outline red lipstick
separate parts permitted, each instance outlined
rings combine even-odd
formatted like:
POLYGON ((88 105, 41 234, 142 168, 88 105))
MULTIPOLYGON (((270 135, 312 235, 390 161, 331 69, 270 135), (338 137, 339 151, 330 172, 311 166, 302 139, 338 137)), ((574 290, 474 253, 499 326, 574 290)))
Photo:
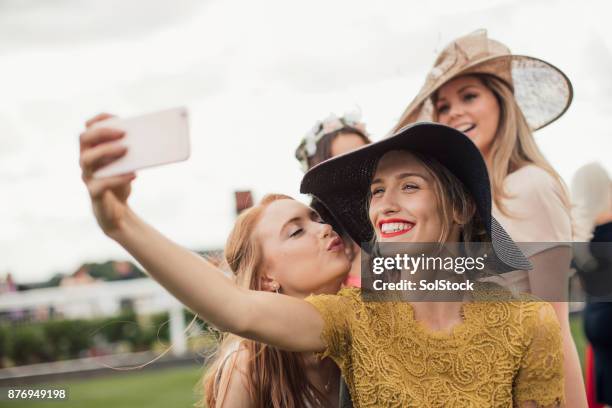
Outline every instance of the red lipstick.
POLYGON ((409 221, 404 219, 394 218, 386 219, 379 221, 378 226, 382 238, 390 238, 402 235, 412 230, 415 224, 415 223, 409 221), (408 226, 407 228, 396 231, 390 232, 383 232, 383 228, 382 228, 384 224, 390 224, 392 223, 398 223, 407 224, 408 226))

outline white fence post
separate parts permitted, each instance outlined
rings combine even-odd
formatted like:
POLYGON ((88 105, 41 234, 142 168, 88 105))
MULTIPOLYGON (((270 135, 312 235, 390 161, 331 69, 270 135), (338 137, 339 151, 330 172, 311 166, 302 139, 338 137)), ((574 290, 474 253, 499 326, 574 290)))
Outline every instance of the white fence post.
POLYGON ((183 308, 179 303, 175 302, 169 309, 170 325, 170 339, 172 346, 172 353, 177 356, 185 355, 187 349, 187 345, 185 329, 185 322, 183 308))

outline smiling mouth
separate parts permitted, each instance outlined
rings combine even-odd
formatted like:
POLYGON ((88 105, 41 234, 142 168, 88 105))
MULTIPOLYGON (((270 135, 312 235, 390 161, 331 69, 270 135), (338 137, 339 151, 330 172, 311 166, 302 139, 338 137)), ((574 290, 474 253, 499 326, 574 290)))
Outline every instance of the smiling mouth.
POLYGON ((467 124, 465 125, 457 126, 456 129, 464 133, 470 132, 472 130, 477 126, 474 124, 467 124))
POLYGON ((386 220, 379 223, 379 228, 381 232, 381 236, 384 238, 389 238, 398 236, 409 232, 414 227, 415 223, 404 221, 406 220, 386 220))

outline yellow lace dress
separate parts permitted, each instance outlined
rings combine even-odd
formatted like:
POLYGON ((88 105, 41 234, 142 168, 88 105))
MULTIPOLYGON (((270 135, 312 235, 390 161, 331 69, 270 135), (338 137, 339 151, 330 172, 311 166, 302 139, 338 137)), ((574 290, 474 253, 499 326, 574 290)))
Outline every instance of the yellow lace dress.
POLYGON ((319 310, 325 322, 322 336, 327 347, 321 356, 329 356, 338 364, 349 387, 355 407, 445 407, 506 407, 520 406, 522 402, 534 401, 537 407, 547 407, 563 401, 563 363, 560 330, 554 311, 548 303, 531 301, 468 302, 462 306, 463 322, 453 328, 451 333, 431 332, 414 319, 412 306, 406 302, 363 302, 358 288, 347 288, 334 295, 315 295, 305 299, 319 310))

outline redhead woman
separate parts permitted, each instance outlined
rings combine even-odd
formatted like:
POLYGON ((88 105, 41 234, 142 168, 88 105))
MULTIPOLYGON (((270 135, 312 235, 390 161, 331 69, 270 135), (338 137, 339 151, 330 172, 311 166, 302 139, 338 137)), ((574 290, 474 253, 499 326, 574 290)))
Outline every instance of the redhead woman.
MULTIPOLYGON (((312 407, 319 406, 338 407, 340 373, 337 366, 330 359, 318 360, 313 353, 296 353, 284 351, 261 343, 229 335, 223 341, 212 364, 207 368, 204 383, 206 407, 312 407)), ((303 264, 295 271, 289 271, 275 277, 269 277, 264 260, 278 263, 283 261, 270 255, 278 250, 262 243, 262 237, 274 236, 269 227, 277 227, 272 219, 279 218, 289 220, 297 216, 307 219, 309 226, 303 226, 304 220, 297 221, 286 234, 296 242, 292 255, 307 257, 309 253, 296 251, 300 246, 316 248, 309 235, 329 235, 334 246, 330 249, 335 257, 342 245, 328 226, 320 222, 316 213, 285 195, 267 195, 260 204, 241 213, 227 241, 224 253, 227 263, 234 274, 236 283, 241 288, 281 294, 303 299, 312 293, 324 293, 335 294, 339 289, 338 284, 330 284, 326 281, 343 270, 342 256, 338 256, 339 262, 325 263, 312 262, 303 264)))
MULTIPOLYGON (((340 117, 332 114, 322 121, 317 121, 312 129, 301 141, 294 154, 305 172, 320 163, 333 157, 344 154, 371 143, 364 124, 361 120, 359 112, 352 112, 340 117)), ((351 260, 352 266, 345 282, 345 286, 361 287, 361 256, 359 246, 344 233, 340 233, 344 241, 347 254, 351 260)), ((323 218, 331 222, 335 229, 342 231, 328 212, 319 202, 313 199, 311 206, 317 210, 323 218)))
POLYGON ((586 407, 586 398, 579 360, 569 326, 568 287, 571 256, 572 228, 570 200, 563 181, 538 148, 532 133, 559 118, 569 107, 572 97, 572 87, 568 79, 559 69, 544 61, 535 58, 512 54, 506 46, 487 37, 486 31, 481 30, 455 40, 440 53, 422 89, 403 114, 395 129, 418 120, 432 120, 451 126, 465 133, 477 146, 485 159, 491 178, 494 205, 493 214, 514 240, 519 243, 534 266, 531 271, 518 271, 504 274, 503 283, 522 292, 527 292, 552 303, 562 328, 564 343, 566 390, 569 407, 586 407))
MULTIPOLYGON (((272 407, 292 407, 321 405, 338 406, 338 399, 347 400, 346 391, 338 395, 339 369, 330 359, 320 361, 311 353, 292 353, 276 349, 257 342, 241 339, 229 334, 222 343, 213 362, 210 366, 204 380, 206 407, 265 407, 269 401, 272 407)), ((250 237, 268 205, 275 201, 292 199, 282 195, 271 195, 264 198, 261 204, 240 217, 228 239, 225 251, 226 259, 240 286, 253 290, 264 290, 286 293, 304 299, 309 293, 286 291, 278 284, 265 285, 264 277, 258 274, 263 270, 259 262, 263 256, 258 252, 259 246, 250 237)), ((305 170, 314 165, 331 157, 347 152, 370 142, 363 125, 356 114, 348 114, 339 118, 333 115, 316 124, 312 131, 304 138, 296 151, 296 156, 305 170)), ((352 283, 360 277, 358 248, 349 240, 344 249, 352 263, 353 279, 350 271, 345 282, 352 283)), ((296 286, 291 279, 309 279, 289 274, 287 278, 290 287, 296 286)))
MULTIPOLYGON (((293 352, 318 352, 331 357, 340 366, 356 407, 422 407, 426 406, 487 407, 507 406, 532 407, 560 407, 564 398, 560 328, 550 305, 541 302, 503 301, 475 302, 468 293, 463 301, 415 304, 408 302, 367 303, 360 295, 360 288, 344 289, 336 295, 329 295, 338 287, 349 267, 340 239, 329 226, 318 223, 310 210, 286 199, 270 204, 251 237, 261 241, 262 271, 268 282, 283 285, 285 274, 314 274, 318 285, 303 285, 302 289, 314 292, 308 299, 242 288, 222 275, 214 266, 164 237, 140 218, 127 204, 133 174, 101 180, 90 177, 94 169, 122 154, 105 141, 119 137, 110 129, 87 130, 81 137, 81 164, 97 221, 104 232, 131 253, 158 282, 203 318, 224 331, 293 352)), ((491 197, 486 166, 475 146, 457 130, 437 124, 422 124, 408 128, 393 137, 327 161, 313 168, 303 179, 302 191, 315 194, 344 226, 355 242, 364 242, 367 237, 385 238, 379 217, 394 215, 407 218, 410 232, 402 235, 409 242, 439 237, 440 242, 459 242, 466 238, 493 242, 492 261, 503 271, 527 268, 531 265, 491 215, 491 197), (460 152, 460 161, 451 152, 460 152)))

